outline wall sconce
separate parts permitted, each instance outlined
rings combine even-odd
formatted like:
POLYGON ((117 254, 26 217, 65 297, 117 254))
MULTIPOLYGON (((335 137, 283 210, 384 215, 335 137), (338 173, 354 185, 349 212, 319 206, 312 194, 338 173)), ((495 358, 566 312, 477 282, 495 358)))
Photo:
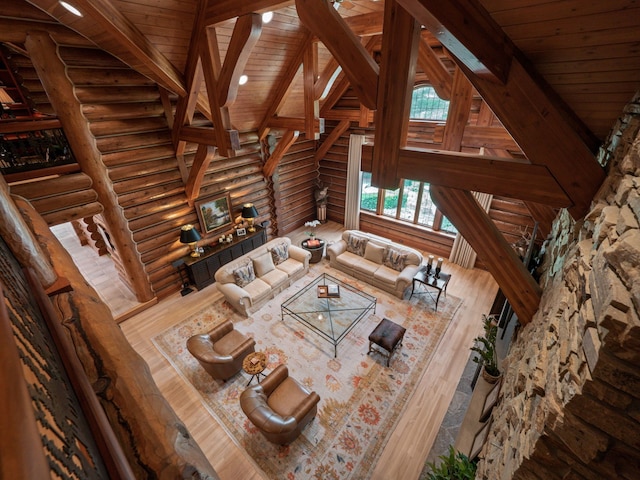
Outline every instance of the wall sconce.
POLYGON ((247 203, 243 205, 242 212, 242 218, 247 220, 249 224, 249 232, 255 232, 256 230, 254 226, 254 219, 259 215, 253 203, 247 203))
POLYGON ((199 257, 200 253, 197 247, 197 243, 202 237, 192 224, 188 224, 181 227, 180 242, 184 244, 189 244, 192 250, 191 255, 193 257, 199 257))

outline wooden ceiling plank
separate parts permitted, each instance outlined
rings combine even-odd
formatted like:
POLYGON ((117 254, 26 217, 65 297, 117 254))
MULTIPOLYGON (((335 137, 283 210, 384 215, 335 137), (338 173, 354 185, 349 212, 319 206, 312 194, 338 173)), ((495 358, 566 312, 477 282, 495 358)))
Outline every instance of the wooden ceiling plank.
POLYGON ((514 48, 512 44, 501 29, 477 0, 396 0, 436 37, 448 50, 474 74, 491 81, 503 83, 507 80, 514 48))
POLYGON ((206 173, 208 166, 215 156, 216 148, 213 146, 200 144, 197 149, 185 188, 188 204, 193 205, 194 200, 198 198, 203 179, 206 173))
POLYGON ((357 37, 349 28, 332 5, 328 0, 296 0, 296 7, 300 21, 320 39, 340 64, 344 72, 350 80, 352 86, 361 101, 366 107, 374 110, 377 109, 378 66, 362 45, 357 37))
POLYGON ((234 103, 237 96, 239 84, 239 79, 243 72, 249 59, 252 50, 260 37, 262 26, 262 20, 261 15, 253 13, 239 17, 236 22, 217 84, 218 88, 218 102, 221 107, 227 107, 234 103))
POLYGON ((259 13, 271 10, 279 10, 294 4, 294 0, 245 0, 241 1, 235 0, 217 0, 210 3, 207 7, 205 15, 205 25, 210 26, 214 26, 219 23, 237 17, 256 12, 259 13))
POLYGON ((295 142, 299 135, 299 131, 293 130, 287 130, 278 142, 273 152, 263 167, 263 175, 268 178, 272 176, 280 161, 289 149, 295 142))
POLYGON ((83 13, 83 17, 77 17, 71 14, 55 0, 28 0, 31 4, 40 8, 59 21, 73 30, 92 40, 97 45, 164 87, 180 96, 185 96, 186 92, 182 75, 172 64, 109 0, 75 0, 74 5, 83 13))
POLYGON ((451 188, 444 188, 432 185, 429 191, 434 202, 447 218, 454 223, 459 232, 477 253, 499 285, 520 321, 523 325, 530 322, 538 308, 542 294, 541 290, 527 270, 523 263, 498 229, 470 192, 451 188))
POLYGON ((293 58, 287 67, 283 76, 277 85, 277 90, 271 96, 272 100, 262 121, 258 129, 259 140, 262 140, 268 134, 269 130, 268 126, 272 119, 277 113, 280 106, 290 91, 294 79, 298 71, 303 60, 304 53, 313 39, 313 34, 307 30, 304 37, 299 46, 293 58))
POLYGON ((431 85, 441 99, 450 100, 452 87, 453 78, 449 71, 438 56, 432 50, 423 37, 421 37, 419 45, 418 56, 418 65, 427 76, 431 85))

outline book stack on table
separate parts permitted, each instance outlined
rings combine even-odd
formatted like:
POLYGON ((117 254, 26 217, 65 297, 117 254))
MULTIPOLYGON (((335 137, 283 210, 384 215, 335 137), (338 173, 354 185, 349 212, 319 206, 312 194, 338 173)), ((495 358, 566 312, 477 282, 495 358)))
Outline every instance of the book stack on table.
POLYGON ((339 286, 334 284, 330 284, 328 285, 321 285, 317 287, 318 297, 321 298, 335 298, 340 297, 339 286))
POLYGON ((306 243, 308 248, 315 248, 320 247, 320 241, 317 239, 308 239, 306 243))

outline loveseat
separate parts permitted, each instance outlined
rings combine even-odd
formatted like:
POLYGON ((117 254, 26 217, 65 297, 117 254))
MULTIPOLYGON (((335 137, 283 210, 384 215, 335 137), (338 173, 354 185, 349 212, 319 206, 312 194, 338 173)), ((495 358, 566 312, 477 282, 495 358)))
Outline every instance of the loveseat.
POLYGON ((416 250, 393 242, 385 238, 356 230, 347 230, 342 233, 342 239, 326 248, 330 259, 330 266, 392 294, 402 299, 407 288, 411 286, 413 277, 419 269, 423 259, 421 253, 416 250))
POLYGON ((215 274, 216 287, 236 310, 246 316, 260 308, 264 303, 289 286, 308 272, 311 253, 292 244, 288 237, 279 237, 224 265, 215 274))

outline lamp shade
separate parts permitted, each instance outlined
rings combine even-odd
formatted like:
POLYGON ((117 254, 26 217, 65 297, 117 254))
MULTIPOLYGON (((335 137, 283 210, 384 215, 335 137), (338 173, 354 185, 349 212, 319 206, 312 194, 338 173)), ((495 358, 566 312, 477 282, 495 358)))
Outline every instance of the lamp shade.
POLYGON ((257 217, 258 215, 257 209, 255 207, 252 203, 248 203, 243 205, 242 212, 242 218, 248 219, 252 219, 257 217))
POLYGON ((189 224, 181 227, 180 242, 187 244, 196 242, 200 240, 201 236, 197 230, 195 229, 193 225, 189 224))

